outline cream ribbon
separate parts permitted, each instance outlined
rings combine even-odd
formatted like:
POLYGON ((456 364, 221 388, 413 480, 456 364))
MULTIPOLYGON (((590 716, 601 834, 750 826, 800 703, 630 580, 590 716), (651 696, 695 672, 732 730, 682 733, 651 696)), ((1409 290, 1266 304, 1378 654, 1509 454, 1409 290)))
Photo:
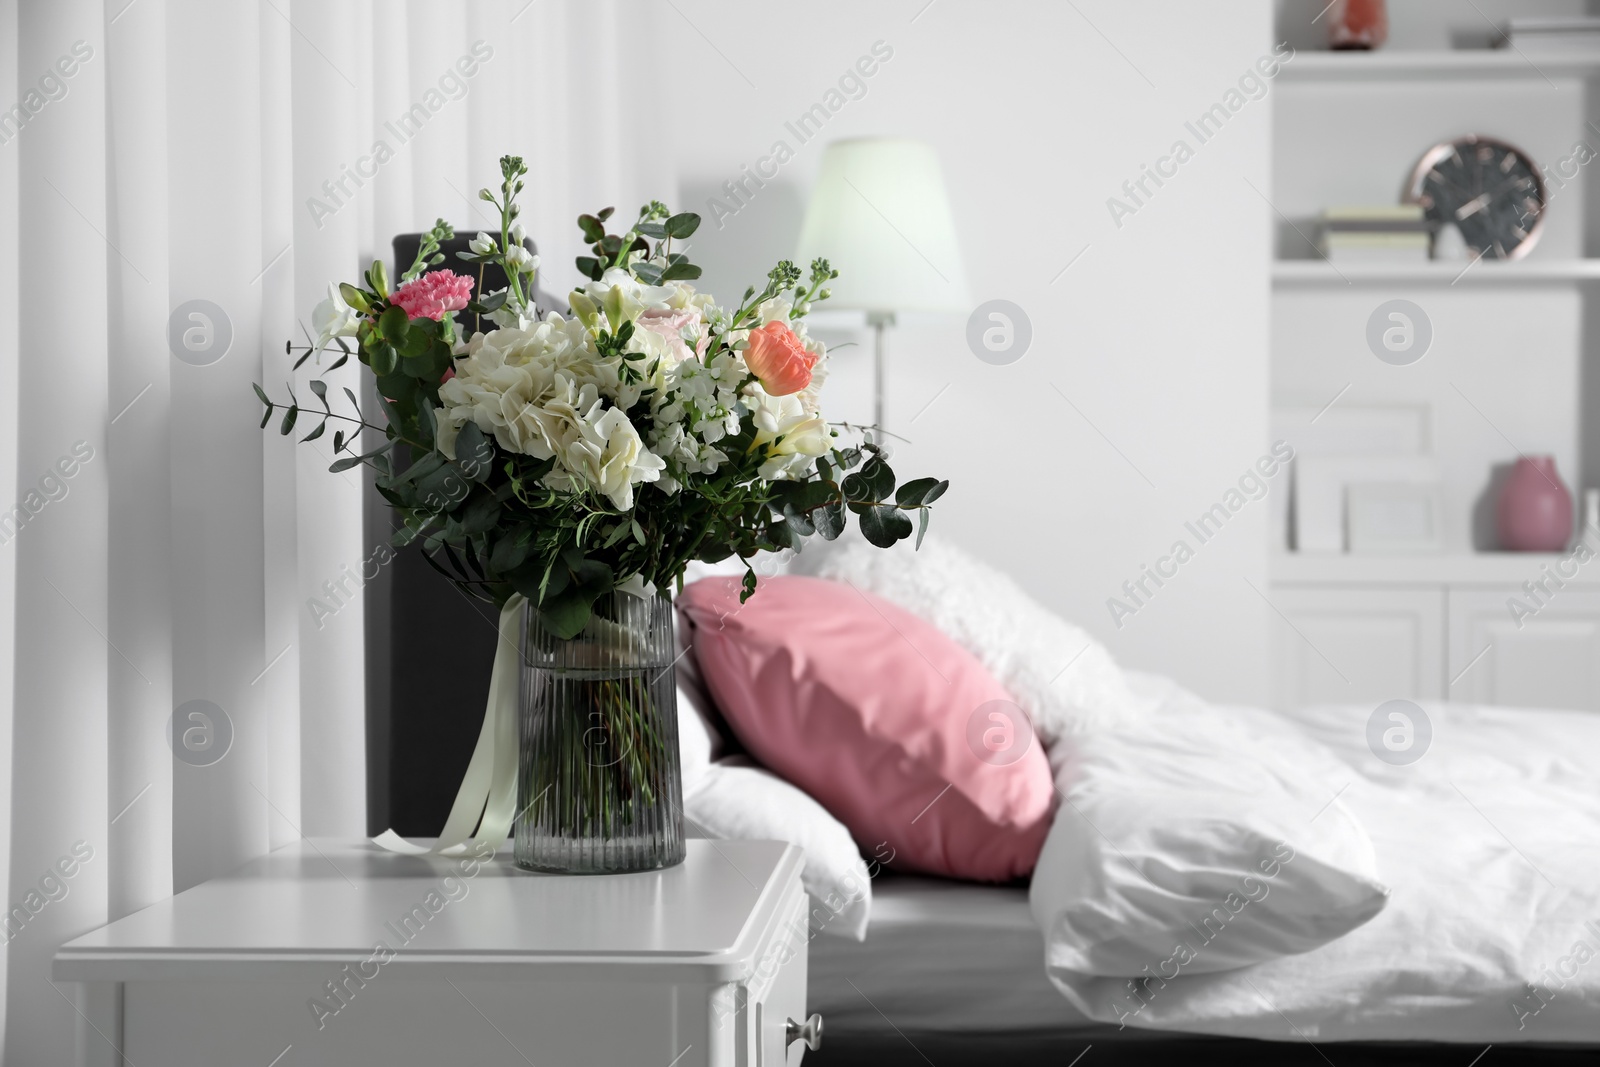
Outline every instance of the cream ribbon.
POLYGON ((444 828, 432 848, 411 843, 391 829, 373 838, 374 843, 393 852, 411 855, 437 854, 447 856, 463 855, 483 841, 498 851, 514 822, 519 758, 517 718, 521 660, 521 609, 526 602, 521 594, 513 594, 500 613, 497 647, 492 669, 485 717, 475 749, 444 828))

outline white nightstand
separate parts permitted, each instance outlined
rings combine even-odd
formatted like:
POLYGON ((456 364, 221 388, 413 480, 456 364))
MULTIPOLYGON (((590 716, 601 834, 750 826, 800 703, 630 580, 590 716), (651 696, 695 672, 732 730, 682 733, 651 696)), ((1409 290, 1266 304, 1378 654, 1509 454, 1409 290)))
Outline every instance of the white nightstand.
POLYGON ((493 863, 399 856, 364 842, 301 841, 62 946, 54 960, 54 978, 80 985, 79 1067, 122 1067, 162 1067, 495 1064, 670 1067, 797 1064, 819 1020, 804 1030, 808 929, 801 851, 782 842, 690 840, 686 863, 669 870, 631 875, 555 877, 521 872, 509 863, 509 847, 493 863))

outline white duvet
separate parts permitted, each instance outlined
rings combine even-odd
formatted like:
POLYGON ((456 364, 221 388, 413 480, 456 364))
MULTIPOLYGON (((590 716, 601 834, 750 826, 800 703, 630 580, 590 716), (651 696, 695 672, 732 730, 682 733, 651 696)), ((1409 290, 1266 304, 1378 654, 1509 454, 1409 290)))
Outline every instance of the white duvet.
MULTIPOLYGON (((1373 846, 1376 876, 1391 892, 1385 908, 1367 923, 1313 950, 1215 973, 1183 973, 1159 986, 1078 973, 1059 962, 1084 957, 1059 928, 1044 928, 1049 976, 1077 1010, 1098 1021, 1143 1027, 1289 1040, 1421 1040, 1499 1044, 1519 1042, 1600 1042, 1600 716, 1585 713, 1426 703, 1434 734, 1429 749, 1415 764, 1397 767, 1381 761, 1366 747, 1370 706, 1319 707, 1291 715, 1202 704, 1173 687, 1168 700, 1187 700, 1186 713, 1213 717, 1218 729, 1273 735, 1287 727, 1327 756, 1306 772, 1329 780, 1340 807, 1364 826, 1373 846)), ((1140 796, 1137 760, 1108 757, 1120 742, 1114 733, 1074 741, 1081 780, 1059 779, 1064 791, 1140 796)), ((1035 877, 1034 914, 1066 905, 1048 877, 1035 877)), ((1078 816, 1063 803, 1052 837, 1078 816)))

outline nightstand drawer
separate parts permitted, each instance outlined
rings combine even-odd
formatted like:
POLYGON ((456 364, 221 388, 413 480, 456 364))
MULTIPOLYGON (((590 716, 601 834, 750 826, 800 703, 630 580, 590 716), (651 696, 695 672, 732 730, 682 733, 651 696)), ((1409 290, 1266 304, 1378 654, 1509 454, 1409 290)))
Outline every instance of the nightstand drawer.
POLYGON ((804 1023, 806 1019, 807 961, 809 897, 802 889, 790 914, 783 922, 766 960, 759 964, 752 985, 754 1010, 753 1029, 757 1041, 755 1067, 791 1067, 800 1063, 806 1047, 802 1040, 788 1041, 789 1022, 804 1023))

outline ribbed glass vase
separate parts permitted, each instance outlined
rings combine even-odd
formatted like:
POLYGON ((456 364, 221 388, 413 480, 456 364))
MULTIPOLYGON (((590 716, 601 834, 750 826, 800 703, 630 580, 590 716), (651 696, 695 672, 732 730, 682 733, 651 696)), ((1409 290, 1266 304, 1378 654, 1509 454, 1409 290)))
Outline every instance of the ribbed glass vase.
POLYGON ((601 597, 585 630, 570 640, 552 635, 540 624, 537 612, 526 610, 525 645, 520 697, 520 760, 518 816, 514 831, 514 862, 535 871, 600 874, 656 869, 680 863, 685 855, 676 709, 674 611, 666 594, 643 598, 622 592, 601 597))

